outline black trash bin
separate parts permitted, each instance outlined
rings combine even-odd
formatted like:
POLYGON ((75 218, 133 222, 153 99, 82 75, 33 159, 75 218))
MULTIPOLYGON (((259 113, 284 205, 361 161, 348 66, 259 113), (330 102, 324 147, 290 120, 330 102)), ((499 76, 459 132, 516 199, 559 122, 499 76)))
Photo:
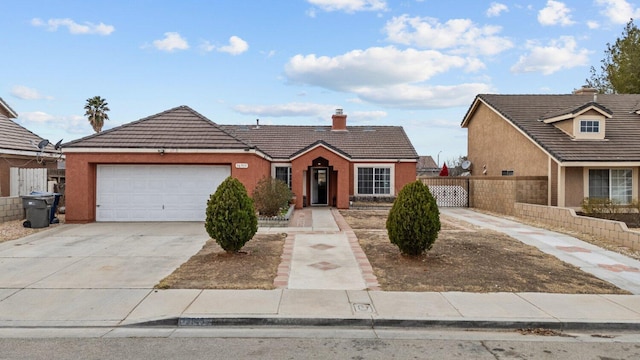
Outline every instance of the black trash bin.
POLYGON ((39 228, 48 227, 50 223, 50 214, 51 206, 48 202, 46 197, 34 195, 25 195, 21 196, 24 208, 26 212, 26 220, 23 224, 24 227, 33 228, 39 228))

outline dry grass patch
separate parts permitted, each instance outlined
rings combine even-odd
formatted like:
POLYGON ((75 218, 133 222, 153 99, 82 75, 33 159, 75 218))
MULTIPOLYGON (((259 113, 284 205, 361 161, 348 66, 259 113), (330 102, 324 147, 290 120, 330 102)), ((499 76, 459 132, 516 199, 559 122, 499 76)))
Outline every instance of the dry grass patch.
POLYGON ((275 289, 273 283, 280 263, 286 234, 257 234, 244 246, 241 252, 234 254, 230 254, 224 251, 214 240, 210 239, 197 254, 193 256, 170 275, 160 281, 156 287, 166 289, 275 289))
POLYGON ((401 255, 397 247, 389 242, 385 228, 387 211, 369 211, 348 210, 340 212, 353 229, 374 270, 382 289, 388 291, 452 291, 475 292, 536 292, 578 294, 629 294, 615 286, 584 272, 577 268, 539 250, 500 233, 475 227, 470 224, 441 215, 442 229, 439 236, 432 249, 424 255, 417 257, 409 257, 401 255))

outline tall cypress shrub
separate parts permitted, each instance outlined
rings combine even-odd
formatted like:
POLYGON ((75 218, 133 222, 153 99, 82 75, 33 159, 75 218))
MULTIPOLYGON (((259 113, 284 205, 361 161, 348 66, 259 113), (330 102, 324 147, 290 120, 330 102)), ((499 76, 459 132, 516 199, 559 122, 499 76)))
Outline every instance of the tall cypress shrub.
POLYGON ((427 187, 421 181, 417 181, 407 184, 399 193, 393 204, 386 222, 386 226, 390 242, 397 246, 402 254, 413 256, 422 254, 430 249, 437 238, 441 226, 439 216, 439 210, 435 199, 427 187))
POLYGON ((227 252, 238 252, 254 235, 257 231, 257 216, 255 212, 253 201, 248 195, 245 187, 240 181, 231 177, 229 177, 220 184, 215 193, 210 196, 207 204, 205 226, 207 233, 227 252))

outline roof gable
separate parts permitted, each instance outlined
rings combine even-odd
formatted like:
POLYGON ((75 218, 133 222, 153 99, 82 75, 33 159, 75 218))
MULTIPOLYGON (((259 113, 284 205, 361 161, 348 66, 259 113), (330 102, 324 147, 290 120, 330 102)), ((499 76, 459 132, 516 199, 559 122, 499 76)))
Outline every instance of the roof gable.
MULTIPOLYGON (((293 160, 307 153, 312 151, 317 148, 320 147, 324 148, 350 161, 350 156, 343 151, 329 144, 322 140, 320 140, 303 148, 296 152, 291 155, 290 160, 293 160)), ((345 130, 340 130, 343 131, 345 130)))
POLYGON ((578 95, 574 94, 558 95, 510 95, 480 94, 476 98, 463 119, 462 126, 467 127, 478 107, 483 104, 498 114, 551 156, 560 162, 611 162, 640 161, 640 144, 637 140, 640 136, 640 117, 636 112, 640 99, 640 94, 622 94, 598 95, 596 104, 592 103, 593 95, 578 95), (598 108, 598 112, 608 114, 606 133, 607 141, 577 140, 572 138, 552 124, 545 123, 542 119, 569 113, 580 113, 598 108))
POLYGON ((251 146, 230 134, 216 124, 187 106, 179 106, 151 116, 126 124, 64 144, 64 148, 131 148, 156 149, 161 148, 184 149, 245 149, 251 146))
POLYGON ((613 112, 602 105, 598 103, 592 101, 575 108, 563 109, 563 110, 544 115, 541 120, 546 123, 552 123, 564 120, 572 119, 577 117, 592 110, 598 113, 607 118, 612 118, 613 112))

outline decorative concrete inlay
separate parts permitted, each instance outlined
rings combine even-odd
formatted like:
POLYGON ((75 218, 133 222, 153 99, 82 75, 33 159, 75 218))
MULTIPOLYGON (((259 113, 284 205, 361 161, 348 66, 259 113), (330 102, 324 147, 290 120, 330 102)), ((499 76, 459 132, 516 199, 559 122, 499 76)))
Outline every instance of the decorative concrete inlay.
POLYGON ((310 246, 310 247, 317 250, 326 250, 330 249, 335 248, 335 246, 324 244, 318 244, 310 246))
POLYGON ((324 271, 333 270, 341 267, 337 265, 329 262, 323 261, 317 263, 311 264, 308 266, 313 267, 324 271))
POLYGON ((557 249, 568 252, 573 253, 580 252, 587 253, 591 253, 591 251, 587 249, 581 247, 575 246, 556 246, 557 249))
POLYGON ((371 304, 365 303, 354 303, 353 306, 354 312, 360 312, 369 313, 373 313, 373 306, 372 308, 371 304))
POLYGON ((633 267, 621 264, 598 264, 598 267, 600 267, 610 271, 617 272, 640 272, 640 269, 633 267))

